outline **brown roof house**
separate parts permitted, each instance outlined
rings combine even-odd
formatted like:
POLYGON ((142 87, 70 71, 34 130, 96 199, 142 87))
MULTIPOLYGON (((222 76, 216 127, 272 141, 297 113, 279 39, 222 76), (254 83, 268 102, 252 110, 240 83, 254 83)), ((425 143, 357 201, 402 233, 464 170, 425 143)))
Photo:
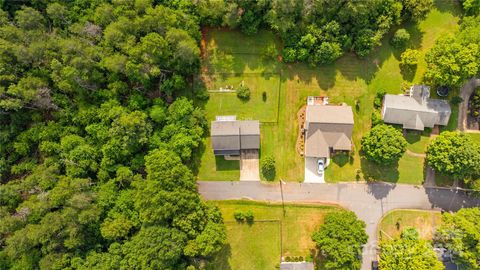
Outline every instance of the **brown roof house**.
POLYGON ((306 111, 305 134, 305 157, 329 158, 332 151, 350 151, 352 147, 352 141, 351 141, 354 122, 352 107, 345 105, 327 105, 319 104, 317 105, 307 105, 306 111))
POLYGON ((211 132, 210 132, 213 151, 214 151, 214 155, 233 156, 240 155, 240 150, 258 150, 260 147, 260 129, 259 121, 237 121, 235 116, 217 116, 215 121, 211 121, 211 132))
POLYGON ((382 118, 385 123, 398 124, 402 124, 404 129, 421 130, 423 131, 425 127, 433 128, 436 125, 447 125, 451 114, 451 110, 450 106, 446 100, 436 99, 430 99, 430 87, 422 85, 415 85, 410 88, 408 95, 395 95, 387 94, 384 96, 382 112, 382 118))

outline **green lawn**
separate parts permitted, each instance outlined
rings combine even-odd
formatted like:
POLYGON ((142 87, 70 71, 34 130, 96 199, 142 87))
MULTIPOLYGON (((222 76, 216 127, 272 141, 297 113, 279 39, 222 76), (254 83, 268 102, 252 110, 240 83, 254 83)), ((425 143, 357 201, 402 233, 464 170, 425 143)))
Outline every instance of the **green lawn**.
POLYGON ((380 240, 386 240, 400 236, 400 234, 405 227, 412 227, 416 228, 422 238, 427 240, 431 240, 435 229, 437 227, 441 224, 441 213, 437 211, 413 210, 394 210, 387 213, 382 219, 378 227, 378 231, 377 235, 380 240))
POLYGON ((477 143, 480 144, 480 133, 465 133, 469 136, 477 143))
POLYGON ((251 92, 250 99, 247 101, 240 100, 235 93, 213 92, 209 93, 209 100, 205 106, 208 120, 214 120, 216 115, 236 115, 238 119, 246 120, 251 119, 258 120, 262 122, 277 122, 278 114, 278 104, 280 83, 280 79, 279 75, 263 76, 259 74, 258 75, 240 76, 230 76, 223 78, 220 76, 216 76, 214 81, 208 89, 219 89, 220 87, 233 86, 235 90, 242 82, 249 87, 251 92), (263 98, 263 92, 266 92, 266 99, 263 98))
POLYGON ((240 165, 238 160, 226 160, 222 157, 214 155, 211 146, 211 142, 210 138, 206 138, 205 143, 205 151, 201 157, 200 164, 198 168, 198 172, 197 177, 202 180, 216 180, 220 181, 233 180, 238 180, 240 177, 240 165))
POLYGON ((312 233, 322 224, 325 213, 339 210, 337 206, 321 205, 297 205, 285 204, 285 216, 283 216, 282 204, 276 204, 247 201, 219 201, 211 203, 219 207, 226 225, 228 244, 206 269, 219 270, 230 269, 234 270, 267 269, 275 269, 279 262, 281 256, 301 256, 305 258, 310 255, 315 246, 311 238, 312 233), (255 221, 252 225, 236 223, 232 215, 236 211, 247 211, 248 209, 254 213, 255 221), (280 248, 280 240, 282 236, 283 252, 280 248))
POLYGON ((421 154, 426 152, 427 147, 430 142, 431 139, 429 135, 424 133, 413 131, 409 131, 406 136, 407 143, 407 149, 415 153, 419 153, 421 154))
MULTIPOLYGON (((274 35, 266 31, 262 31, 257 35, 247 36, 235 31, 207 29, 206 37, 207 57, 203 66, 204 75, 214 77, 227 73, 238 78, 230 80, 235 83, 258 76, 252 84, 255 89, 267 89, 266 75, 271 76, 272 83, 276 73, 280 74, 277 111, 270 105, 252 99, 251 103, 240 104, 233 98, 213 94, 205 105, 210 120, 215 114, 227 112, 266 121, 276 114, 278 120, 276 124, 261 125, 261 150, 263 155, 273 155, 276 159, 277 179, 283 179, 287 181, 303 181, 304 173, 304 159, 294 150, 299 130, 297 119, 297 112, 306 102, 306 97, 310 95, 328 95, 332 103, 346 103, 352 106, 358 101, 358 107, 353 109, 355 122, 353 134, 354 151, 348 160, 338 158, 326 170, 326 182, 353 181, 357 180, 357 170, 361 181, 366 176, 372 179, 395 182, 420 184, 423 180, 423 158, 404 156, 396 167, 386 169, 364 162, 360 155, 360 141, 362 136, 370 130, 370 120, 373 110, 373 101, 377 91, 383 90, 393 94, 401 93, 402 82, 409 84, 421 82, 426 66, 424 55, 431 48, 438 37, 456 31, 460 17, 460 9, 457 2, 437 0, 434 8, 424 20, 417 24, 409 24, 405 26, 409 31, 412 37, 409 47, 417 49, 422 53, 417 69, 412 74, 406 74, 400 69, 399 60, 401 51, 391 48, 388 35, 380 47, 368 57, 361 59, 352 54, 348 53, 331 65, 313 68, 305 64, 283 64, 274 59, 264 59, 261 54, 271 43, 280 49, 280 42, 274 35)), ((421 138, 419 142, 409 144, 409 149, 421 151, 426 140, 421 138)), ((456 107, 454 107, 448 129, 454 129, 456 125, 456 107)), ((201 163, 202 168, 212 168, 212 163, 201 163)), ((199 179, 208 174, 200 170, 199 179)), ((203 155, 211 155, 208 149, 203 155)), ((212 158, 202 158, 203 162, 212 158)))
POLYGON ((361 171, 362 179, 370 181, 382 181, 394 183, 403 183, 417 185, 421 185, 424 180, 424 159, 421 157, 416 157, 404 154, 397 164, 386 166, 381 166, 369 161, 363 157, 361 159, 361 171))

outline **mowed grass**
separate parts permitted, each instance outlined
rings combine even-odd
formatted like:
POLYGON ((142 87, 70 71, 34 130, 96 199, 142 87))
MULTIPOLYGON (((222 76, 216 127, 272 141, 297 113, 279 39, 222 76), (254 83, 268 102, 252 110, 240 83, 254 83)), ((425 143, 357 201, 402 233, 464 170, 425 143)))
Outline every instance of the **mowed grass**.
POLYGON ((280 79, 279 75, 266 76, 258 75, 248 76, 229 76, 225 79, 220 76, 215 76, 215 81, 209 86, 209 90, 217 90, 232 85, 234 89, 238 89, 241 83, 249 87, 251 92, 250 99, 246 101, 239 99, 235 93, 217 92, 213 92, 209 93, 209 100, 205 107, 208 120, 214 120, 216 115, 236 115, 239 120, 258 120, 262 122, 277 122, 278 114, 278 103, 280 83, 280 79), (265 98, 262 96, 265 91, 265 98))
POLYGON ((480 133, 465 133, 469 136, 470 136, 473 141, 480 145, 480 133))
POLYGON ((406 136, 407 143, 407 149, 415 153, 417 153, 421 154, 425 153, 428 146, 431 140, 431 137, 427 134, 422 133, 415 131, 409 131, 406 136))
MULTIPOLYGON (((412 38, 407 47, 420 50, 421 58, 415 71, 407 74, 400 69, 400 57, 402 50, 393 49, 389 43, 391 33, 384 38, 382 45, 369 56, 361 59, 349 52, 329 66, 313 67, 302 63, 292 64, 281 63, 274 59, 266 60, 261 53, 272 43, 279 49, 279 40, 272 34, 262 30, 258 35, 247 36, 235 31, 211 30, 207 31, 207 50, 225 56, 229 64, 222 66, 222 61, 212 61, 207 59, 203 65, 208 72, 228 71, 242 79, 247 79, 253 73, 262 74, 279 73, 280 77, 278 112, 277 124, 261 126, 262 135, 261 144, 262 155, 273 155, 276 159, 276 178, 288 181, 304 181, 304 158, 297 153, 295 146, 300 129, 297 119, 297 112, 306 102, 307 95, 328 96, 331 102, 336 104, 345 103, 353 107, 355 123, 353 133, 353 151, 347 162, 340 158, 334 159, 332 163, 326 170, 325 181, 330 182, 351 181, 368 179, 382 181, 419 184, 423 182, 423 158, 404 156, 399 162, 397 167, 381 168, 374 164, 363 161, 360 153, 361 147, 361 138, 371 129, 371 117, 375 95, 379 91, 395 94, 402 93, 402 83, 411 84, 421 82, 426 69, 425 54, 439 37, 457 31, 460 17, 460 7, 455 1, 436 0, 432 10, 425 19, 417 24, 404 25, 410 32, 412 38)), ((454 129, 456 125, 456 112, 454 107, 448 129, 454 129)), ((424 141, 411 145, 409 149, 422 150, 424 141)), ((264 107, 256 106, 253 110, 260 114, 264 107)), ((212 102, 215 97, 206 104, 207 111, 212 102)))
POLYGON ((281 256, 300 256, 307 257, 315 246, 311 238, 312 233, 323 223, 324 217, 327 213, 341 210, 337 207, 328 205, 285 205, 285 216, 283 216, 283 209, 281 204, 276 204, 247 201, 219 201, 211 203, 219 207, 226 225, 228 243, 207 269, 217 270, 230 269, 235 270, 246 269, 275 269, 279 262, 281 256), (234 211, 252 211, 256 220, 252 225, 246 224, 240 224, 235 221, 233 215, 234 211), (282 236, 283 252, 280 248, 280 240, 282 236))
POLYGON ((391 238, 399 237, 402 231, 407 227, 412 227, 416 228, 420 235, 420 237, 426 240, 431 240, 435 230, 441 223, 441 213, 438 211, 412 210, 394 210, 387 213, 382 219, 379 225, 377 234, 379 240, 388 240, 391 238))
POLYGON ((238 180, 240 177, 240 160, 226 160, 221 156, 216 156, 213 154, 213 150, 211 146, 211 141, 210 136, 204 140, 205 147, 203 155, 201 157, 200 164, 198 167, 198 171, 197 178, 206 181, 221 181, 238 180))

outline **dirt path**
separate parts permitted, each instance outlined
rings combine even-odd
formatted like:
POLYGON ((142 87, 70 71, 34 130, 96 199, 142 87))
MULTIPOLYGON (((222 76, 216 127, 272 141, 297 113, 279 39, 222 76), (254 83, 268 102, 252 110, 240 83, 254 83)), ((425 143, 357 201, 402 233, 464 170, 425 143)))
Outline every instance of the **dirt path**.
POLYGON ((461 131, 466 131, 467 129, 466 124, 468 104, 468 101, 475 88, 480 86, 480 79, 476 78, 471 78, 468 82, 464 84, 460 90, 460 96, 463 100, 464 101, 460 103, 459 107, 458 120, 458 124, 457 129, 461 131))
POLYGON ((406 152, 408 155, 416 157, 421 157, 425 158, 426 156, 426 154, 422 154, 413 152, 407 149, 406 152))

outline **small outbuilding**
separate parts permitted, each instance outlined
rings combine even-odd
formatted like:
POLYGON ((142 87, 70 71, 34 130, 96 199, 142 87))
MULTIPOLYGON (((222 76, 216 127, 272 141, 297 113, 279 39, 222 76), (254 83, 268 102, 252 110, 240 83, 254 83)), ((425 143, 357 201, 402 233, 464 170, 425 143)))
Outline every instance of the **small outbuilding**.
POLYGON ((402 125, 404 129, 418 130, 423 131, 425 127, 432 128, 436 125, 447 125, 451 114, 451 109, 449 103, 445 100, 430 98, 430 87, 423 85, 415 85, 410 88, 408 95, 395 95, 387 94, 384 96, 382 112, 382 118, 385 123, 396 124, 402 125))
POLYGON ((224 156, 239 156, 242 150, 256 150, 260 149, 260 126, 259 121, 237 121, 235 116, 217 116, 215 121, 211 121, 211 131, 210 131, 212 146, 215 155, 224 156))

